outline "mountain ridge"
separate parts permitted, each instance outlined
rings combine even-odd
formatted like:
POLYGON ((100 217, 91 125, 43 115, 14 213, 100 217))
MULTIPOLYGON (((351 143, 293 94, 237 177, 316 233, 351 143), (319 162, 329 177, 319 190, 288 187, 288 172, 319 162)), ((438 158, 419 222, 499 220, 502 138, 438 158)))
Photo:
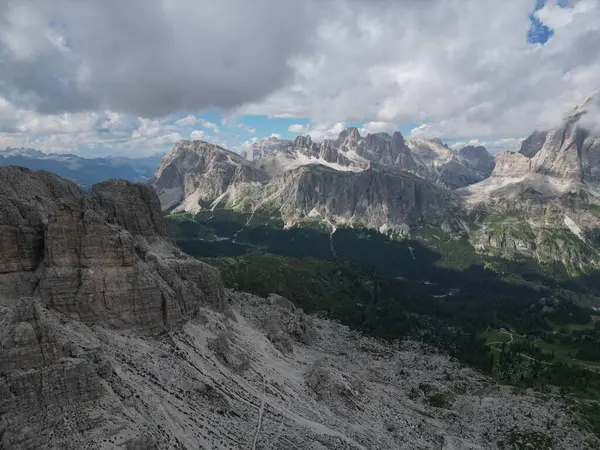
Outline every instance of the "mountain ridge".
POLYGON ((474 153, 463 152, 462 156, 446 146, 438 139, 419 139, 406 142, 400 132, 388 133, 373 133, 362 136, 357 128, 351 127, 342 131, 336 139, 326 139, 320 142, 314 142, 310 136, 299 136, 292 140, 281 140, 275 137, 266 138, 253 144, 248 158, 256 163, 263 164, 272 176, 278 175, 294 167, 308 163, 328 165, 339 170, 351 170, 356 172, 365 169, 371 162, 398 169, 407 170, 453 189, 463 187, 480 181, 488 176, 493 168, 493 158, 482 146, 483 152, 488 156, 476 155, 473 162, 469 162, 474 153), (445 149, 447 153, 443 156, 439 149, 445 149))
POLYGON ((119 156, 114 156, 91 158, 84 158, 78 155, 67 153, 45 153, 38 150, 26 148, 7 148, 0 150, 0 166, 19 166, 28 168, 32 170, 44 170, 56 173, 75 182, 86 189, 90 189, 92 185, 109 179, 124 179, 134 182, 144 182, 150 179, 159 165, 164 154, 158 153, 148 157, 136 158, 130 158, 119 156))

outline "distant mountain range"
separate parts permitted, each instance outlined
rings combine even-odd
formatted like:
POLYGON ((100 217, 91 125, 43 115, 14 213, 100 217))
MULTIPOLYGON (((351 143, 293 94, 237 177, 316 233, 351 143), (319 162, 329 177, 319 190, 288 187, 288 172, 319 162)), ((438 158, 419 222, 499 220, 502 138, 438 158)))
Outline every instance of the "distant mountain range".
POLYGON ((483 180, 492 171, 494 158, 483 148, 462 154, 454 152, 439 141, 422 140, 406 143, 399 131, 393 134, 379 133, 362 137, 356 128, 347 128, 333 141, 313 142, 309 136, 299 136, 293 141, 271 138, 256 144, 250 162, 237 154, 215 145, 200 141, 182 141, 165 157, 153 181, 164 209, 176 212, 197 212, 204 208, 222 207, 259 212, 268 210, 280 215, 288 226, 304 221, 321 221, 331 227, 341 226, 364 227, 384 232, 404 233, 416 226, 428 224, 454 230, 465 230, 465 213, 459 198, 449 190, 483 180))
POLYGON ((469 242, 479 253, 502 258, 532 258, 544 264, 560 263, 570 274, 582 273, 600 266, 598 247, 600 239, 600 139, 597 133, 586 128, 582 119, 597 100, 591 99, 565 116, 563 125, 555 130, 537 131, 524 141, 519 152, 501 152, 494 157, 483 147, 467 147, 455 152, 438 139, 419 139, 406 142, 399 132, 392 134, 380 133, 361 136, 357 128, 347 128, 334 140, 315 142, 308 136, 299 136, 292 141, 272 137, 255 143, 246 158, 210 143, 199 141, 181 141, 164 159, 152 182, 159 195, 164 210, 175 213, 222 209, 251 214, 251 220, 281 220, 285 227, 316 226, 333 232, 342 227, 371 229, 389 235, 406 236, 426 226, 468 237, 469 242))
POLYGON ((484 147, 467 147, 456 153, 438 139, 419 139, 406 142, 401 133, 396 132, 392 135, 385 133, 378 133, 361 136, 357 128, 348 128, 342 132, 336 140, 325 140, 319 143, 313 142, 310 136, 299 136, 293 141, 279 139, 275 137, 264 139, 254 144, 248 157, 274 177, 292 168, 309 164, 319 164, 343 171, 360 171, 365 169, 372 163, 395 169, 406 170, 450 189, 460 188, 481 181, 490 175, 494 167, 494 159, 484 147))
POLYGON ((41 170, 53 172, 74 182, 87 190, 94 184, 110 179, 123 179, 135 182, 144 182, 151 178, 159 165, 163 154, 157 154, 143 158, 110 157, 98 158, 85 158, 71 154, 49 154, 37 150, 25 148, 6 148, 0 151, 0 166, 20 166, 35 170, 41 170))

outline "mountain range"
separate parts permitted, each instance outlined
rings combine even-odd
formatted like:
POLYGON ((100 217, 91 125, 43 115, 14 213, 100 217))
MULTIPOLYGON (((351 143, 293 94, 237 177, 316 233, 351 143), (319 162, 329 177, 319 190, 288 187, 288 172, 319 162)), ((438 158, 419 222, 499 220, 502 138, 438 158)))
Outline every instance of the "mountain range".
POLYGON ((164 210, 176 213, 221 208, 281 219, 286 227, 316 224, 333 232, 341 227, 372 229, 389 235, 406 236, 423 227, 433 227, 449 232, 468 235, 471 244, 477 251, 506 258, 532 258, 544 264, 558 262, 570 273, 583 273, 600 265, 597 248, 598 230, 600 223, 600 149, 598 135, 581 124, 590 102, 565 116, 563 125, 557 129, 534 133, 524 141, 520 152, 500 152, 493 157, 484 147, 466 147, 456 152, 437 139, 419 139, 406 142, 399 132, 392 134, 380 133, 361 136, 356 128, 345 129, 337 139, 316 143, 308 136, 299 136, 293 141, 270 138, 256 143, 246 158, 215 145, 200 141, 182 141, 165 157, 151 182, 158 193, 164 210))
POLYGON ((159 164, 163 154, 156 154, 149 157, 141 158, 112 157, 94 158, 85 158, 71 154, 45 153, 38 150, 26 148, 6 148, 0 151, 0 166, 19 166, 28 168, 32 170, 43 170, 53 172, 73 181, 85 189, 89 189, 94 184, 110 179, 123 179, 135 182, 143 182, 151 178, 159 164))
POLYGON ((311 136, 299 136, 293 141, 280 139, 273 137, 254 143, 248 157, 271 175, 275 176, 300 165, 319 164, 341 171, 351 171, 355 172, 363 170, 373 163, 395 169, 409 171, 450 189, 464 187, 484 179, 489 176, 494 167, 494 159, 484 147, 467 147, 455 152, 438 139, 419 139, 406 142, 401 133, 375 133, 362 137, 357 128, 349 128, 341 132, 336 140, 324 140, 318 143, 312 141, 311 136))

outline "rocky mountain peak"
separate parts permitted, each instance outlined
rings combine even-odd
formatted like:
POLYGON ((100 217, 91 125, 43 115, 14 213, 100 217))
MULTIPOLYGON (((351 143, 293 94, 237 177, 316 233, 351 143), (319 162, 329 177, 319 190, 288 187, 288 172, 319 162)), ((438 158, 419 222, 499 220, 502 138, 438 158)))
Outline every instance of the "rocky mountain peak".
POLYGON ((458 159, 463 165, 473 170, 484 178, 489 177, 492 173, 496 164, 494 156, 490 154, 484 146, 467 146, 460 149, 458 153, 458 159))
POLYGON ((307 136, 297 136, 294 141, 294 147, 299 148, 311 148, 313 147, 313 143, 312 139, 310 135, 305 135, 307 136))
POLYGON ((159 168, 151 182, 159 196, 163 210, 171 210, 176 207, 184 211, 199 211, 201 201, 211 201, 224 194, 231 185, 247 182, 266 182, 270 177, 266 172, 245 159, 240 155, 213 144, 202 141, 181 141, 164 157, 159 168))
POLYGON ((344 130, 339 134, 338 141, 341 142, 350 142, 348 143, 356 142, 361 139, 361 136, 359 131, 358 128, 354 127, 349 127, 344 130))
POLYGON ((111 180, 94 186, 89 193, 83 194, 75 184, 47 172, 35 172, 13 167, 0 167, 0 239, 3 244, 0 250, 0 293, 5 304, 17 304, 22 297, 37 297, 48 307, 87 323, 119 328, 135 327, 140 330, 154 331, 177 326, 193 314, 199 304, 211 304, 218 308, 223 308, 222 286, 218 273, 213 269, 184 255, 173 246, 167 225, 161 213, 159 199, 150 186, 119 180, 111 180))
POLYGON ((519 153, 529 158, 533 158, 541 149, 547 137, 548 131, 535 131, 521 143, 521 147, 519 153))
POLYGON ((458 153, 460 157, 461 156, 467 158, 486 158, 491 155, 484 146, 476 146, 470 145, 460 149, 458 153))

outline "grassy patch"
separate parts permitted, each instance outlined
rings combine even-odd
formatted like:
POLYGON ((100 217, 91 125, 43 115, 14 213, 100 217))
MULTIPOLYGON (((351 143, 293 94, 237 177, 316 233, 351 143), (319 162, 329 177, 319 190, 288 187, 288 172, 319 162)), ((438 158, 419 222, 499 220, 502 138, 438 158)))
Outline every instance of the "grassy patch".
POLYGON ((332 225, 327 221, 319 217, 307 217, 297 221, 293 226, 295 228, 309 228, 330 233, 333 231, 332 225))
POLYGON ((480 335, 485 339, 488 344, 497 343, 501 344, 506 342, 506 343, 510 342, 510 337, 508 334, 500 332, 499 330, 488 330, 480 335))
POLYGON ((528 241, 535 241, 535 236, 528 223, 518 216, 509 215, 499 215, 495 214, 487 217, 487 223, 496 235, 509 235, 521 240, 528 241))

